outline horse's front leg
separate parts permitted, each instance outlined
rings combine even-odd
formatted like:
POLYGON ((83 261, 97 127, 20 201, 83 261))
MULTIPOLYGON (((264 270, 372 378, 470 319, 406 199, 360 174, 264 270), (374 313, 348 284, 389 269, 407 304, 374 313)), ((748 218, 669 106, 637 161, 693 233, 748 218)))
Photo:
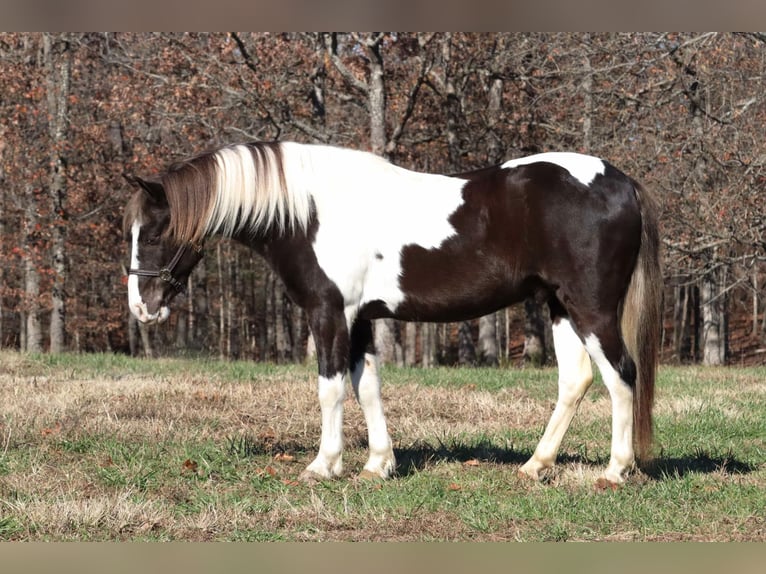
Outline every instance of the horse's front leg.
POLYGON ((334 478, 340 476, 343 470, 342 458, 343 440, 343 403, 345 395, 345 378, 348 368, 349 336, 343 311, 326 307, 309 312, 309 320, 316 347, 319 371, 318 386, 318 395, 321 412, 321 435, 319 451, 316 457, 305 469, 300 478, 305 481, 334 478))
POLYGON ((360 476, 368 478, 389 478, 395 469, 395 459, 382 405, 379 378, 371 324, 370 320, 356 319, 351 331, 350 363, 352 386, 365 418, 368 431, 369 457, 360 476))

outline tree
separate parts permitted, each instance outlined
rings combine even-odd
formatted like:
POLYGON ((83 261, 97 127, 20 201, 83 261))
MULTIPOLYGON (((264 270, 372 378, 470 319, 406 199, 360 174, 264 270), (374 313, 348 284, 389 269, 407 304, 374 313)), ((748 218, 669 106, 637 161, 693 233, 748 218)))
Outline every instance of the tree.
MULTIPOLYGON (((396 49, 402 42, 383 33, 374 33, 364 35, 352 34, 347 38, 343 38, 338 34, 328 34, 325 38, 327 52, 335 70, 340 74, 344 81, 364 98, 364 105, 369 117, 369 145, 371 152, 389 159, 398 144, 411 117, 430 65, 428 58, 418 54, 409 59, 413 61, 414 78, 408 89, 397 92, 406 94, 405 104, 400 107, 403 111, 389 129, 387 97, 388 93, 384 68, 384 48, 396 49), (345 59, 351 59, 347 64, 343 57, 341 50, 344 40, 351 40, 351 50, 345 54, 345 59), (363 78, 352 70, 351 66, 365 68, 363 78), (364 55, 364 65, 360 67, 357 59, 361 51, 364 55)), ((396 362, 401 364, 404 360, 401 345, 396 339, 396 323, 388 318, 375 321, 375 345, 381 364, 396 362)), ((430 41, 429 37, 419 36, 415 39, 420 50, 430 41)))
POLYGON ((50 152, 48 192, 50 197, 52 222, 50 226, 53 281, 51 292, 52 305, 50 323, 50 352, 58 353, 64 350, 65 338, 66 297, 65 292, 67 266, 66 239, 66 205, 65 147, 67 143, 68 101, 70 93, 71 51, 66 34, 56 35, 45 33, 42 38, 48 118, 49 148, 50 152))
MULTIPOLYGON (((505 34, 137 33, 39 34, 1 33, 0 38, 0 244, 0 344, 31 349, 110 350, 137 349, 140 331, 129 329, 122 269, 128 254, 120 233, 121 210, 128 195, 120 173, 152 174, 176 159, 222 143, 252 139, 320 142, 372 150, 407 168, 440 173, 477 168, 529 153, 556 150, 581 151, 603 157, 654 191, 661 202, 667 288, 665 359, 712 362, 756 359, 765 339, 766 225, 760 191, 766 183, 766 162, 760 129, 766 119, 764 35, 756 33, 505 34)), ((262 260, 235 244, 222 244, 220 277, 215 240, 191 279, 188 298, 179 301, 169 323, 142 335, 155 354, 174 353, 177 346, 262 360, 298 360, 306 342, 305 317, 276 289, 262 260)), ((534 330, 543 345, 548 337, 546 314, 528 304, 528 314, 520 309, 461 325, 394 325, 394 351, 398 360, 426 365, 457 360, 460 344, 493 361, 492 341, 515 356, 531 353, 534 330)))

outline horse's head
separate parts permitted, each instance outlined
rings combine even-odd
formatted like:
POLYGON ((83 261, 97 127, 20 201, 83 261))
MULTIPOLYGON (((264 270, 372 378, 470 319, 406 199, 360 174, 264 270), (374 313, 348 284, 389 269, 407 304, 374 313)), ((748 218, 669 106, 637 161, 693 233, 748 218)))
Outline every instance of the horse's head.
POLYGON ((126 239, 130 241, 131 256, 128 283, 129 307, 134 316, 143 323, 163 322, 170 314, 169 304, 176 295, 184 290, 190 273, 201 258, 201 249, 198 245, 179 243, 172 239, 167 232, 170 221, 170 210, 162 183, 157 180, 144 180, 138 177, 125 175, 126 179, 136 190, 126 206, 123 223, 126 239))

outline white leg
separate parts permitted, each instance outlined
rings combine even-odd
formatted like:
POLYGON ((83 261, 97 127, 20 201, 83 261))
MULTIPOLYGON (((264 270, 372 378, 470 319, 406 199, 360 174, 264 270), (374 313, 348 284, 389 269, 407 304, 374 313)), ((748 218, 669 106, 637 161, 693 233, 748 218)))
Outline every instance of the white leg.
POLYGON ((581 400, 592 382, 592 373, 591 362, 585 347, 567 319, 559 319, 553 326, 553 340, 559 370, 557 403, 543 435, 530 459, 520 468, 520 472, 538 481, 540 471, 554 465, 559 447, 581 400))
POLYGON ((363 469, 362 475, 387 478, 392 474, 395 468, 395 459, 382 405, 376 355, 367 353, 353 368, 351 375, 353 388, 364 415, 368 429, 369 458, 363 469))
POLYGON ((621 378, 604 354, 599 340, 595 335, 591 335, 586 338, 586 348, 597 365, 610 395, 612 403, 612 436, 610 462, 605 472, 604 478, 611 483, 619 484, 624 482, 623 474, 634 465, 634 456, 632 436, 633 428, 633 391, 621 378))
POLYGON ((343 403, 345 395, 345 375, 340 373, 330 378, 319 377, 318 393, 321 410, 321 437, 318 455, 302 474, 302 479, 320 478, 324 479, 340 476, 343 470, 342 461, 343 437, 343 403))

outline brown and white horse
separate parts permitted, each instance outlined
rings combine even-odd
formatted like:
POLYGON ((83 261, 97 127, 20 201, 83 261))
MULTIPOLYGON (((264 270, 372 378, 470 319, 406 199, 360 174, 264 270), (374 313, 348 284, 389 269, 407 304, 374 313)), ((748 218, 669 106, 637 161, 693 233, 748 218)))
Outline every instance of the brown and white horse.
POLYGON ((344 383, 347 372, 367 423, 370 455, 361 474, 387 478, 395 469, 395 459, 382 407, 371 320, 385 317, 408 321, 457 321, 479 317, 533 296, 549 304, 559 376, 558 401, 542 438, 521 472, 537 480, 540 471, 553 465, 563 437, 592 379, 591 359, 599 369, 612 401, 611 457, 602 479, 619 484, 634 463, 634 443, 640 457, 649 454, 652 438, 652 408, 659 339, 662 289, 656 207, 646 190, 603 159, 571 153, 544 153, 454 177, 405 170, 369 153, 332 147, 283 142, 229 145, 173 165, 160 176, 149 179, 125 176, 137 190, 126 207, 124 222, 132 253, 128 286, 130 311, 143 323, 166 320, 171 299, 182 289, 201 255, 204 239, 217 234, 237 240, 260 252, 283 282, 291 299, 306 312, 316 345, 319 371, 318 393, 322 419, 319 453, 302 474, 305 479, 337 477, 342 473, 344 383))

